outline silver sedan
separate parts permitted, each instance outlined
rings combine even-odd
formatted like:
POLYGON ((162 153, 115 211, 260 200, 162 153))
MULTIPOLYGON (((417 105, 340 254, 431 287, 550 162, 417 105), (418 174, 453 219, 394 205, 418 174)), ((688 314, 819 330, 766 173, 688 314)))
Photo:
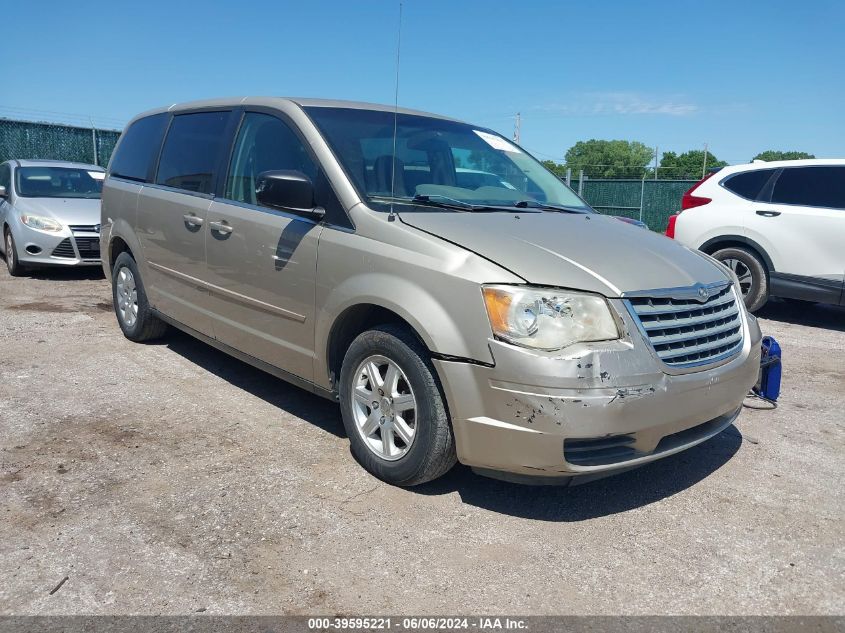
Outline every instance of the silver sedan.
POLYGON ((0 249, 4 254, 10 274, 16 276, 23 274, 29 268, 45 266, 80 266, 100 264, 100 201, 104 171, 101 167, 80 163, 40 160, 12 160, 0 164, 0 227, 2 234, 0 249))

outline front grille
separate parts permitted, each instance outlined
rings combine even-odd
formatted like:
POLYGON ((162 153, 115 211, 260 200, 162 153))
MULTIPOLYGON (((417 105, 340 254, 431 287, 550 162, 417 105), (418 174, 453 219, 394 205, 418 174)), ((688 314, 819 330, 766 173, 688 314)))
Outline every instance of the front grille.
POLYGON ((96 233, 100 233, 100 225, 69 225, 70 230, 74 233, 83 232, 96 233))
POLYGON ((100 242, 98 237, 75 237, 76 245, 82 259, 100 259, 100 242))
POLYGON ((65 238, 56 246, 52 252, 52 256, 56 257, 76 259, 76 256, 70 238, 65 238))
MULTIPOLYGON (((627 300, 633 316, 639 320, 642 329, 659 357, 665 364, 675 367, 680 367, 705 364, 718 361, 735 353, 741 348, 743 340, 742 325, 739 308, 733 287, 729 285, 710 289, 711 295, 703 302, 693 298, 651 297, 632 297, 627 300)), ((687 293, 693 297, 700 287, 693 287, 687 293)))

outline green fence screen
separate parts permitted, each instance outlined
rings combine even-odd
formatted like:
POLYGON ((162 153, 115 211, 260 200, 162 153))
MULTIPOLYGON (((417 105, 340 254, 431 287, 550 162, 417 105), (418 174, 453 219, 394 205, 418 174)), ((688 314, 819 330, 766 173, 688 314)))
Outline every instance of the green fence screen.
POLYGON ((121 132, 114 130, 103 130, 46 123, 13 120, 0 118, 0 162, 12 159, 48 159, 74 161, 106 166, 121 132))
MULTIPOLYGON (((652 231, 665 231, 669 216, 680 210, 682 196, 697 180, 615 180, 591 179, 584 181, 582 195, 589 204, 598 211, 605 214, 623 216, 641 220, 646 223, 652 231)), ((574 190, 578 191, 578 181, 572 181, 571 186, 574 190)))

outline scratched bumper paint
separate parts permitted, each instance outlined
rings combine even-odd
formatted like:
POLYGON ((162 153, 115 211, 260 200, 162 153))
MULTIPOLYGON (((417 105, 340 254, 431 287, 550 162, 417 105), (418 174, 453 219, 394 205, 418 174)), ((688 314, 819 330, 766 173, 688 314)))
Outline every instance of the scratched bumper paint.
POLYGON ((542 477, 604 474, 653 461, 701 443, 722 431, 736 418, 746 393, 756 381, 759 367, 761 333, 754 317, 746 316, 743 349, 738 355, 718 366, 694 370, 672 370, 661 363, 623 308, 618 310, 625 331, 620 341, 577 345, 556 353, 537 352, 490 340, 495 367, 443 361, 435 361, 447 393, 460 462, 481 469, 542 477), (630 458, 608 464, 576 465, 565 460, 564 441, 568 439, 588 440, 626 434, 632 438, 630 458))

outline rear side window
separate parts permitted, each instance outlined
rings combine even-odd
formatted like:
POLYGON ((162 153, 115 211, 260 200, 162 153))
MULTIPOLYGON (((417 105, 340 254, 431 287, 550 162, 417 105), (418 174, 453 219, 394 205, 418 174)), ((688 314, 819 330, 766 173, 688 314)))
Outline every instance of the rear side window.
POLYGON ((167 121, 167 115, 163 113, 141 119, 133 123, 124 134, 111 161, 110 174, 132 180, 146 182, 151 171, 159 150, 167 121))
POLYGON ((818 167, 807 167, 785 168, 775 184, 772 196, 772 202, 797 205, 845 209, 845 166, 820 166, 818 167))
POLYGON ((729 178, 725 181, 723 186, 734 193, 744 198, 751 200, 759 200, 762 189, 776 170, 774 169, 762 169, 760 170, 750 171, 738 174, 729 178))
POLYGON ((159 163, 158 173, 156 183, 193 192, 208 194, 212 193, 215 174, 225 139, 225 132, 231 112, 203 112, 175 116, 167 134, 159 163))

